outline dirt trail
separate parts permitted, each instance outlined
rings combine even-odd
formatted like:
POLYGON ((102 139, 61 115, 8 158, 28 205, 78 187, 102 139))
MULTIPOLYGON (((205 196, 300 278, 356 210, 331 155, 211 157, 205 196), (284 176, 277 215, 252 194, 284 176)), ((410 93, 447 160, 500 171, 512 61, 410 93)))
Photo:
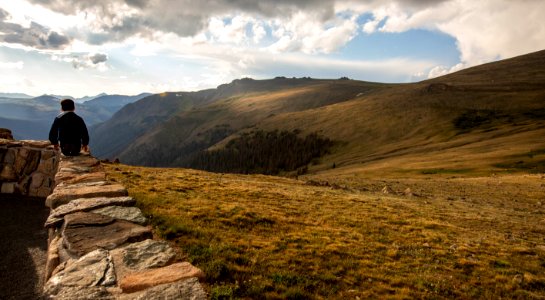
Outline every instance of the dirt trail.
POLYGON ((50 210, 45 207, 43 199, 21 199, 0 194, 0 299, 39 299, 43 283, 43 273, 46 261, 47 233, 43 226, 50 210))

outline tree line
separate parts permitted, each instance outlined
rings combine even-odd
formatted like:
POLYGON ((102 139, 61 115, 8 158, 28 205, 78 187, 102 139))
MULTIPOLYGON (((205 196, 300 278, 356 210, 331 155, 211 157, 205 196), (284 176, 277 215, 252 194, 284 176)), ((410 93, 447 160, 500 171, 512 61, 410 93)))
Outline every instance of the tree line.
POLYGON ((316 133, 312 133, 304 137, 299 136, 300 130, 288 131, 268 131, 258 130, 244 133, 228 142, 224 148, 216 150, 199 152, 189 162, 188 167, 215 172, 241 173, 246 174, 256 173, 274 175, 285 172, 306 170, 306 166, 313 160, 327 154, 333 142, 327 138, 321 137, 316 133))

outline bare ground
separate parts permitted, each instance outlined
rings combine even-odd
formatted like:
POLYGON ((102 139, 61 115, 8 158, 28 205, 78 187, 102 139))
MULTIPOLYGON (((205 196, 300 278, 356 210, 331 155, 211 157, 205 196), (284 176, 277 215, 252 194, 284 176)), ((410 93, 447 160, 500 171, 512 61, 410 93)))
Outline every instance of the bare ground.
POLYGON ((29 199, 10 196, 0 195, 0 235, 2 239, 0 243, 0 299, 40 299, 43 282, 43 273, 46 261, 47 241, 47 233, 43 226, 50 210, 45 207, 43 199, 29 199))

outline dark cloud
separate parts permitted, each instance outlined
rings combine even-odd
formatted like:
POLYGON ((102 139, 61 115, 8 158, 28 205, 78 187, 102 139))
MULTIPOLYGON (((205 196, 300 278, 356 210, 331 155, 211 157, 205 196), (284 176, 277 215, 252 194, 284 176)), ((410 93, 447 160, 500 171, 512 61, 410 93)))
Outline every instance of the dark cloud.
POLYGON ((108 58, 107 54, 97 53, 89 56, 90 61, 94 64, 103 63, 101 62, 106 62, 108 58))
MULTIPOLYGON (((174 33, 182 37, 194 36, 206 28, 210 17, 214 16, 237 13, 245 13, 268 18, 284 17, 288 18, 299 12, 310 14, 315 18, 324 22, 335 17, 335 2, 354 3, 383 4, 383 1, 373 0, 267 0, 169 0, 28 0, 63 14, 72 15, 82 12, 89 12, 95 14, 101 20, 100 31, 90 32, 85 34, 74 32, 74 36, 93 44, 98 45, 113 41, 122 41, 134 35, 149 37, 156 31, 174 33), (135 14, 122 11, 128 7, 135 14)), ((416 10, 450 0, 396 0, 399 4, 416 10)))
POLYGON ((64 14, 71 15, 81 12, 99 12, 99 18, 103 18, 101 33, 89 33, 85 39, 92 44, 100 44, 110 41, 121 41, 136 34, 145 36, 149 36, 156 31, 171 32, 183 37, 195 35, 204 29, 211 16, 234 13, 244 13, 255 14, 266 17, 288 17, 297 12, 302 11, 313 14, 318 18, 325 20, 334 17, 334 1, 326 0, 263 0, 259 1, 251 0, 204 0, 200 1, 188 0, 107 0, 29 0, 32 2, 64 14), (120 11, 124 5, 137 10, 137 14, 127 14, 121 19, 120 11), (108 22, 115 19, 117 22, 108 22))
POLYGON ((67 37, 57 32, 49 30, 48 28, 34 22, 31 22, 30 27, 24 27, 18 24, 10 23, 5 21, 9 16, 10 14, 0 8, 0 42, 18 44, 39 49, 61 49, 70 43, 70 39, 67 37))

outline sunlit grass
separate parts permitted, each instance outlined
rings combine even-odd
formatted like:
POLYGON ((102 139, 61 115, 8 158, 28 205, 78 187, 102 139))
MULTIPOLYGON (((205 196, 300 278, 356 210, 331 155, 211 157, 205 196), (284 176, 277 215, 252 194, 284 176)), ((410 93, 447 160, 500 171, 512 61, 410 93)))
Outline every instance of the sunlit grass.
MULTIPOLYGON (((344 188, 307 185, 303 182, 279 177, 218 174, 182 169, 161 169, 133 167, 122 165, 106 165, 110 180, 124 184, 145 214, 149 216, 157 234, 175 243, 190 262, 204 270, 212 298, 296 299, 315 298, 331 299, 380 298, 545 298, 545 210, 537 202, 545 200, 543 192, 536 188, 542 180, 539 176, 505 184, 503 191, 491 193, 482 190, 479 199, 473 189, 488 185, 484 179, 468 179, 449 186, 445 180, 423 179, 418 184, 411 182, 413 190, 422 194, 412 197, 361 191, 374 189, 369 186, 364 190, 346 180, 344 188), (443 194, 427 187, 445 186, 443 194), (457 189, 448 198, 449 189, 457 189), (467 199, 460 197, 467 190, 467 199)), ((394 189, 400 189, 404 182, 391 183, 394 189)), ((497 187, 488 183, 491 190, 497 187)))

